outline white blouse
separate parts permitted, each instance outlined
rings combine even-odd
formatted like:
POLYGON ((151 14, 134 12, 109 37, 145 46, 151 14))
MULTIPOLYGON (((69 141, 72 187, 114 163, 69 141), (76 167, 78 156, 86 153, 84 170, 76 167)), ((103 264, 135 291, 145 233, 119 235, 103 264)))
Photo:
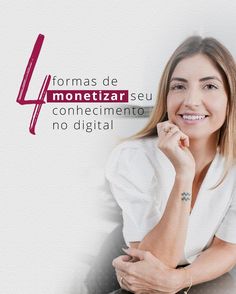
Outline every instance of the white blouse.
MULTIPOLYGON (((146 138, 123 142, 115 148, 111 155, 106 168, 106 177, 110 184, 111 192, 122 210, 123 220, 123 234, 128 247, 130 242, 141 241, 144 237, 160 220, 165 210, 167 202, 173 186, 175 178, 175 171, 173 166, 169 160, 165 155, 157 146, 157 138, 146 138)), ((201 252, 209 247, 214 236, 231 243, 236 243, 236 167, 231 168, 224 181, 216 188, 212 190, 210 188, 214 186, 221 177, 223 172, 224 158, 217 152, 210 166, 201 186, 194 206, 189 218, 187 234, 183 255, 179 265, 192 263, 201 252)))

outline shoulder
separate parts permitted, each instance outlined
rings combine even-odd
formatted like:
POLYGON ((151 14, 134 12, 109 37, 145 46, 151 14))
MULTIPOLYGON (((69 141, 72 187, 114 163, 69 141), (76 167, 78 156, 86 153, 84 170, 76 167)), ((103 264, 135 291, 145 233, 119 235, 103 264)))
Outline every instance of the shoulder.
POLYGON ((139 159, 144 158, 150 159, 151 161, 155 155, 155 153, 157 149, 157 138, 151 137, 153 138, 145 138, 130 140, 125 141, 116 146, 111 153, 110 157, 108 162, 122 161, 124 160, 128 162, 132 162, 138 163, 139 159))
POLYGON ((227 164, 227 158, 220 153, 218 148, 215 158, 212 163, 212 165, 211 172, 209 172, 210 176, 208 177, 209 183, 209 187, 211 186, 212 187, 216 185, 217 189, 216 191, 220 191, 220 193, 224 193, 225 197, 222 198, 225 199, 225 203, 226 202, 231 199, 232 201, 232 197, 236 199, 236 165, 233 161, 228 167, 227 164), (231 195, 231 198, 230 197, 226 197, 226 195, 231 195))
POLYGON ((138 150, 144 152, 149 153, 156 149, 157 147, 157 137, 151 137, 149 138, 144 138, 129 140, 123 142, 118 145, 114 148, 113 152, 125 151, 130 150, 138 150))
POLYGON ((217 171, 221 171, 221 176, 224 175, 225 175, 224 179, 222 183, 223 185, 226 184, 228 185, 229 183, 235 187, 236 189, 236 162, 235 160, 231 162, 229 166, 228 166, 227 162, 227 158, 223 156, 220 152, 217 153, 218 157, 217 158, 215 166, 214 164, 214 169, 217 171))
POLYGON ((155 160, 157 145, 157 137, 153 138, 148 138, 132 140, 127 141, 123 142, 114 148, 108 160, 105 171, 106 173, 106 178, 110 180, 119 177, 125 178, 131 181, 137 181, 148 182, 154 177, 155 173, 155 160))
POLYGON ((231 187, 233 187, 233 191, 232 195, 235 203, 236 203, 236 164, 234 163, 233 163, 230 168, 228 172, 227 171, 226 179, 227 180, 222 182, 224 183, 225 181, 225 185, 227 185, 227 187, 233 186, 231 187))

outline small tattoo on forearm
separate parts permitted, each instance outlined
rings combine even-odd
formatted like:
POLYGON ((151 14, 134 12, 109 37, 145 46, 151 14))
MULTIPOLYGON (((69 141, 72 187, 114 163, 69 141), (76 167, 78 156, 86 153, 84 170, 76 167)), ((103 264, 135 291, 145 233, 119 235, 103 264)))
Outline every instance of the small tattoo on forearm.
POLYGON ((183 201, 187 201, 191 200, 191 193, 186 192, 182 192, 184 193, 181 193, 181 197, 182 195, 181 200, 183 201))

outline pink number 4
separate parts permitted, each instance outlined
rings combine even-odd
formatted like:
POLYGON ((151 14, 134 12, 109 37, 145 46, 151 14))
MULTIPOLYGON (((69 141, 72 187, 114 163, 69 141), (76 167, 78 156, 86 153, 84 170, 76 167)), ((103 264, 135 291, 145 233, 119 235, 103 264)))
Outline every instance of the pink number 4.
POLYGON ((35 128, 41 108, 45 101, 44 102, 46 95, 48 89, 51 78, 51 76, 50 75, 46 75, 41 88, 39 92, 38 98, 35 100, 25 100, 26 95, 31 78, 38 58, 40 53, 41 49, 44 39, 44 35, 40 34, 39 34, 36 41, 30 57, 26 68, 20 88, 17 98, 17 102, 22 105, 29 104, 35 104, 34 110, 32 116, 29 128, 30 133, 35 135, 35 128))

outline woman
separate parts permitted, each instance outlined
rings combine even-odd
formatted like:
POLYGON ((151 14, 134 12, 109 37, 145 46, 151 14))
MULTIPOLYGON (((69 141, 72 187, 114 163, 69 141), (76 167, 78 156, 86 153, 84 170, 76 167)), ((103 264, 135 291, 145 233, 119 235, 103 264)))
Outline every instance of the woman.
POLYGON ((107 167, 106 176, 110 184, 112 193, 122 209, 123 219, 123 233, 126 243, 130 248, 126 251, 127 255, 116 258, 113 262, 121 288, 136 293, 176 293, 182 289, 217 278, 232 269, 236 263, 236 136, 234 128, 236 128, 236 67, 233 58, 227 49, 215 39, 193 36, 184 41, 176 50, 168 62, 161 78, 157 102, 147 126, 130 140, 119 145, 113 152, 107 167))

